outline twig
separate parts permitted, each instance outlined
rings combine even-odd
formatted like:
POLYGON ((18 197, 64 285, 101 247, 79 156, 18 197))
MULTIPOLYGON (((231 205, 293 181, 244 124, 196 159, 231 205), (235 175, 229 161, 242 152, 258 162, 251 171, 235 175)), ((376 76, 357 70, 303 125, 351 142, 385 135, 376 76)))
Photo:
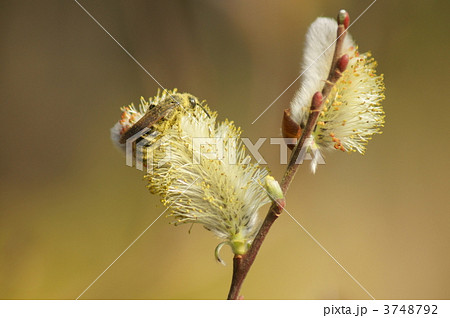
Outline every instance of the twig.
MULTIPOLYGON (((345 10, 341 10, 338 15, 338 27, 336 44, 330 71, 322 92, 316 92, 313 97, 307 122, 302 132, 301 138, 295 147, 291 155, 290 160, 280 185, 284 195, 286 195, 288 189, 297 171, 299 165, 297 161, 300 152, 306 141, 310 136, 316 125, 318 117, 323 107, 323 102, 328 96, 333 86, 341 76, 342 72, 346 69, 349 59, 347 55, 340 56, 345 36, 349 23, 349 15, 345 10)), ((251 246, 245 255, 235 255, 233 262, 233 274, 228 299, 233 300, 240 299, 239 295, 242 284, 255 259, 258 252, 266 236, 272 225, 282 213, 285 203, 284 198, 273 202, 251 246)))

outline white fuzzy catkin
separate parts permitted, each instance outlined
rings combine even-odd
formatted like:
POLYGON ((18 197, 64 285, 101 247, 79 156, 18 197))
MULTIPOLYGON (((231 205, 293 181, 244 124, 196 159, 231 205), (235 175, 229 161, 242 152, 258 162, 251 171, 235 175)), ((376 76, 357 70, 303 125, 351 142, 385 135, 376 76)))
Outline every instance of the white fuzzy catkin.
MULTIPOLYGON (((360 54, 349 34, 347 34, 343 44, 342 53, 349 55, 349 62, 347 68, 333 87, 329 95, 324 101, 322 111, 319 115, 317 125, 311 135, 313 139, 312 149, 324 150, 335 149, 347 152, 357 152, 364 154, 367 142, 373 134, 381 133, 380 127, 383 127, 385 114, 380 104, 384 97, 384 90, 383 75, 376 75, 376 63, 369 53, 360 54)), ((306 124, 313 95, 317 92, 321 92, 330 71, 335 46, 334 42, 337 35, 337 22, 329 18, 319 18, 310 25, 306 38, 304 58, 302 64, 301 86, 291 103, 291 109, 292 119, 302 127, 306 124)), ((314 173, 317 166, 317 160, 312 160, 311 167, 314 173)))
MULTIPOLYGON (((305 115, 310 107, 312 98, 315 92, 322 91, 326 79, 327 79, 330 69, 335 48, 335 43, 338 24, 333 18, 319 17, 310 26, 306 34, 303 59, 301 65, 301 87, 297 92, 291 104, 291 115, 293 120, 298 123, 304 123, 307 119, 305 115)), ((343 44, 343 54, 355 45, 350 35, 351 34, 347 34, 343 44)))
MULTIPOLYGON (((250 161, 240 138, 241 131, 229 120, 216 124, 217 113, 213 112, 205 105, 192 107, 189 101, 193 96, 189 94, 178 94, 175 90, 168 93, 180 102, 171 115, 154 124, 151 133, 156 136, 148 146, 151 151, 147 152, 148 172, 145 177, 148 181, 148 188, 153 193, 159 195, 163 204, 169 207, 177 223, 193 223, 200 224, 230 245, 236 254, 244 254, 261 224, 257 213, 259 208, 270 201, 266 191, 263 187, 264 179, 267 175, 267 170, 250 161), (222 151, 217 158, 218 149, 216 142, 223 145, 222 151), (201 148, 194 146, 198 140, 201 144, 201 148)), ((122 109, 124 113, 121 120, 112 130, 114 139, 143 116, 148 107, 148 102, 142 103, 138 109, 134 107, 126 107, 122 109)), ((156 106, 161 99, 159 94, 149 102, 156 106)))

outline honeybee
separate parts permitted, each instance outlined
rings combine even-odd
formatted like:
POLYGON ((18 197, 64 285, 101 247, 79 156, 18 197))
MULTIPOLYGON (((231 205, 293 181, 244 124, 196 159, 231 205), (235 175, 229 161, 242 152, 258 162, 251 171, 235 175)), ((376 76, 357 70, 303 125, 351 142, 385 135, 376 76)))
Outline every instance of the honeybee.
POLYGON ((169 117, 174 111, 178 107, 199 107, 203 109, 209 118, 211 118, 209 114, 203 106, 203 102, 200 103, 196 97, 190 94, 186 93, 170 93, 167 97, 158 103, 150 105, 146 113, 133 125, 121 135, 119 141, 121 144, 125 144, 128 138, 129 138, 146 128, 150 128, 156 123, 165 118, 169 117))

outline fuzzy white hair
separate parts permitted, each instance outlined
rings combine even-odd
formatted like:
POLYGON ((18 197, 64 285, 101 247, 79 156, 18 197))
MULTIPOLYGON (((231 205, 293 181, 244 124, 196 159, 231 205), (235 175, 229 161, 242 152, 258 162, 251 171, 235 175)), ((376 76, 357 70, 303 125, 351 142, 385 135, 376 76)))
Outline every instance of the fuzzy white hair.
MULTIPOLYGON (((308 110, 310 106, 313 95, 317 92, 323 91, 324 82, 328 76, 335 48, 335 44, 338 24, 334 19, 330 18, 320 17, 315 20, 308 29, 306 36, 303 60, 301 64, 301 86, 291 103, 291 114, 293 120, 299 124, 305 123, 307 119, 308 110)), ((350 35, 347 34, 344 41, 343 48, 343 53, 355 45, 350 35)))

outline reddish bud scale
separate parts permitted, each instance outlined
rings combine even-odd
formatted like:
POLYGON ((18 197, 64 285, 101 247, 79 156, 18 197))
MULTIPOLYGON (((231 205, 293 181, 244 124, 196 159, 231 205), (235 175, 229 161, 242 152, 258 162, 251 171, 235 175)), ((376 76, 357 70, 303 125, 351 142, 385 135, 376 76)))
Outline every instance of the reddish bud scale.
POLYGON ((338 60, 337 65, 338 68, 341 73, 345 71, 349 62, 349 56, 346 54, 345 54, 338 60))
POLYGON ((280 209, 280 210, 284 210, 284 208, 286 203, 284 198, 282 199, 277 199, 276 202, 280 209))
POLYGON ((323 100, 323 97, 321 92, 316 92, 313 96, 312 100, 311 111, 317 111, 319 110, 323 100))
POLYGON ((301 134, 301 128, 296 122, 292 120, 291 116, 290 109, 285 109, 284 112, 282 122, 282 133, 283 137, 288 138, 298 138, 301 134))
MULTIPOLYGON (((282 122, 282 134, 284 138, 289 138, 296 139, 296 140, 301 136, 302 130, 300 126, 294 121, 292 120, 291 116, 290 109, 285 109, 284 112, 282 122)), ((291 150, 293 149, 295 145, 293 144, 288 144, 288 146, 291 150)))

